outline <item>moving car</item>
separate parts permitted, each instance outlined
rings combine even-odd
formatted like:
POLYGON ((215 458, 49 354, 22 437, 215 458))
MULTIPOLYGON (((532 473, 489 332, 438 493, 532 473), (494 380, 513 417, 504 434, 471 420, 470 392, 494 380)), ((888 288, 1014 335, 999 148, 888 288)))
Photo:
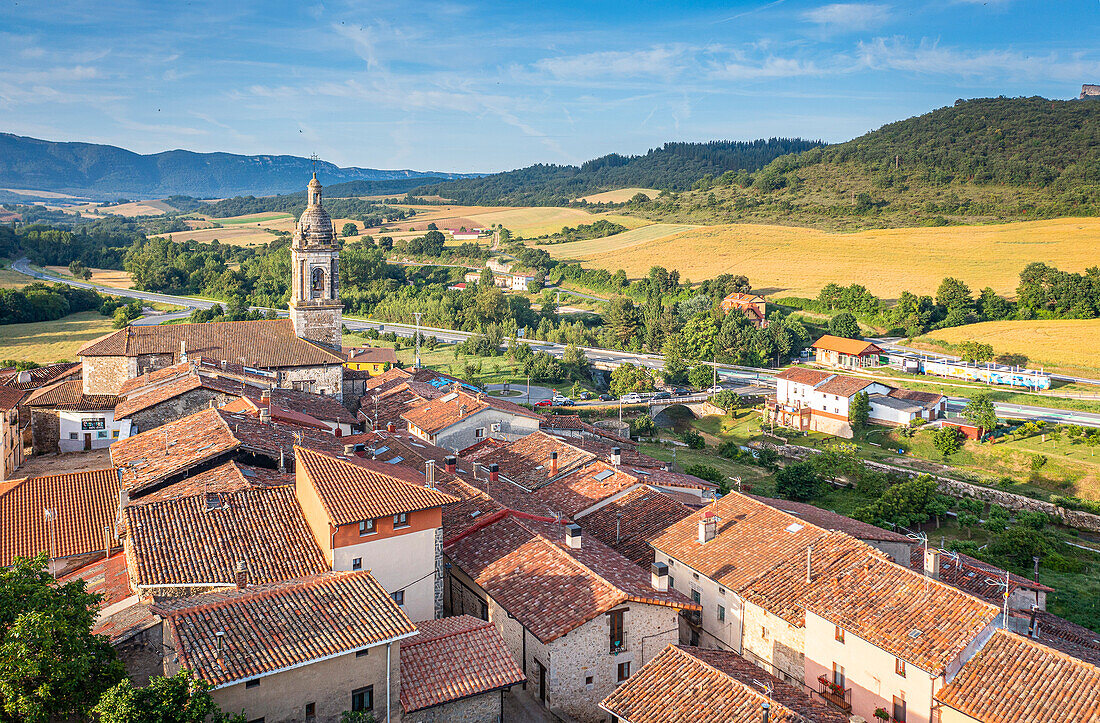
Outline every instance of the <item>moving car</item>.
POLYGON ((601 401, 614 401, 614 396, 608 393, 604 393, 599 395, 598 400, 601 401))
POLYGON ((537 402, 532 406, 539 407, 549 407, 553 406, 553 401, 549 399, 545 399, 537 402))
POLYGON ((652 399, 656 400, 671 399, 673 395, 668 391, 658 391, 653 395, 652 399))

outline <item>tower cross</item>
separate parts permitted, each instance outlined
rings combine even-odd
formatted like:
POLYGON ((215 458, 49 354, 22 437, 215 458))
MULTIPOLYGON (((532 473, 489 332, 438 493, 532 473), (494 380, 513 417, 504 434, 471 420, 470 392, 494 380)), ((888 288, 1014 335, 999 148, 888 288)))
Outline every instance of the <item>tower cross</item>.
POLYGON ((319 159, 318 155, 314 152, 310 157, 312 164, 312 169, 314 176, 316 173, 317 163, 319 159))

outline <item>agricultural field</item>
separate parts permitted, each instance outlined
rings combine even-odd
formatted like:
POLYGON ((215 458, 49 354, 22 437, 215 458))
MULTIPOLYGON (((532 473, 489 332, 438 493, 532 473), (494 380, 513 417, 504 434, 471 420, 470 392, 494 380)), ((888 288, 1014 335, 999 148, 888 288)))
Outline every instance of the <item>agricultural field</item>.
POLYGON ((1083 320, 1047 320, 987 322, 933 331, 915 341, 914 346, 934 351, 943 351, 942 347, 926 342, 934 340, 953 345, 969 340, 990 344, 996 354, 1009 353, 1022 354, 1028 357, 1030 367, 1042 366, 1045 370, 1074 375, 1100 377, 1100 319, 1083 320))
POLYGON ((16 289, 21 288, 32 281, 29 277, 14 271, 9 268, 10 262, 4 260, 0 260, 0 289, 16 289))
POLYGON ((871 230, 845 234, 796 227, 743 224, 701 227, 637 244, 621 244, 623 234, 593 241, 565 245, 556 251, 591 266, 615 270, 623 267, 631 278, 643 276, 653 264, 680 271, 681 277, 699 280, 725 273, 744 273, 759 292, 813 297, 827 282, 862 283, 874 294, 891 299, 904 290, 932 293, 945 276, 960 278, 976 291, 988 285, 1001 294, 1014 295, 1020 271, 1031 261, 1042 261, 1066 271, 1082 271, 1100 258, 1100 218, 1065 218, 1049 220, 995 225, 871 230), (628 245, 632 251, 628 256, 621 253, 628 245))
MULTIPOLYGON (((179 231, 168 234, 176 243, 191 240, 202 243, 209 243, 216 239, 223 244, 244 246, 268 244, 278 236, 270 231, 294 232, 295 219, 288 214, 276 213, 262 213, 230 218, 206 219, 201 224, 202 228, 194 228, 188 231, 179 231), (219 223, 222 227, 207 227, 212 223, 219 223)), ((343 221, 337 220, 338 233, 343 221)))
MULTIPOLYGON (((584 260, 595 255, 621 258, 620 254, 625 250, 651 243, 698 227, 687 225, 657 223, 639 227, 612 236, 547 246, 546 249, 551 256, 557 259, 584 260)), ((622 268, 622 262, 615 269, 622 268)), ((641 273, 648 272, 648 266, 641 273)), ((612 216, 605 216, 611 221, 612 216)))
POLYGON ((75 360, 79 349, 87 342, 113 331, 112 319, 94 311, 76 313, 53 321, 33 323, 0 325, 0 348, 3 358, 21 361, 33 361, 44 364, 60 360, 75 360))
POLYGON ((612 214, 594 214, 581 209, 558 207, 502 207, 480 206, 417 206, 402 205, 398 207, 415 209, 418 213, 411 219, 387 225, 386 229, 376 232, 392 236, 391 230, 407 232, 410 228, 420 232, 424 231, 429 223, 435 223, 438 228, 482 227, 487 228, 500 223, 514 233, 526 237, 532 237, 559 232, 563 227, 590 223, 601 218, 632 228, 649 225, 649 221, 635 217, 612 214))
POLYGON ((74 208, 84 215, 98 216, 103 215, 116 215, 128 217, 160 215, 178 210, 163 201, 157 200, 142 200, 118 205, 104 206, 94 203, 74 208))
POLYGON ((637 194, 641 193, 649 197, 651 200, 656 198, 660 191, 656 189, 642 188, 627 188, 592 194, 576 199, 593 204, 600 203, 622 203, 628 201, 637 194))
MULTIPOLYGON (((92 275, 88 282, 108 287, 124 289, 133 289, 133 283, 128 272, 111 269, 91 268, 92 275)), ((46 266, 45 270, 57 276, 72 278, 72 275, 66 266, 46 266)))

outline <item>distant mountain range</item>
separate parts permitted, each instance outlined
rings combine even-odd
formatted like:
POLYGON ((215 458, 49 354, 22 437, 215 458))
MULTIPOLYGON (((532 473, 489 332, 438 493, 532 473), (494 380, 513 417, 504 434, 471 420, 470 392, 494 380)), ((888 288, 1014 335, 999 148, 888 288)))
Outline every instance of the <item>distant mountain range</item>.
MULTIPOLYGON (((112 200, 118 198, 152 198, 178 194, 205 198, 244 195, 268 195, 300 191, 312 173, 314 162, 307 158, 284 155, 264 155, 248 156, 225 153, 201 153, 179 150, 144 155, 113 146, 78 142, 54 142, 0 132, 0 188, 30 189, 75 195, 98 200, 112 200)), ((377 181, 377 193, 402 192, 418 182, 429 183, 478 175, 408 170, 382 170, 353 167, 343 168, 319 160, 316 165, 319 177, 325 185, 353 181, 377 181)))

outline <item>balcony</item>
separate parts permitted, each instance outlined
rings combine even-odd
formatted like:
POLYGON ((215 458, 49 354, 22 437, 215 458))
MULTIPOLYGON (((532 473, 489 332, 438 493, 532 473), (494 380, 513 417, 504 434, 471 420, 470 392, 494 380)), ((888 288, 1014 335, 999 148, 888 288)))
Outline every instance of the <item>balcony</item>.
POLYGON ((686 621, 689 625, 701 628, 702 626, 702 615, 701 611, 691 610, 681 610, 680 614, 686 621))
POLYGON ((613 655, 617 655, 627 650, 627 637, 625 631, 622 634, 610 640, 610 647, 609 654, 613 655))
POLYGON ((817 678, 819 685, 819 693, 825 700, 846 713, 850 713, 852 708, 851 698, 852 694, 852 688, 844 688, 829 680, 826 675, 821 675, 817 678))

